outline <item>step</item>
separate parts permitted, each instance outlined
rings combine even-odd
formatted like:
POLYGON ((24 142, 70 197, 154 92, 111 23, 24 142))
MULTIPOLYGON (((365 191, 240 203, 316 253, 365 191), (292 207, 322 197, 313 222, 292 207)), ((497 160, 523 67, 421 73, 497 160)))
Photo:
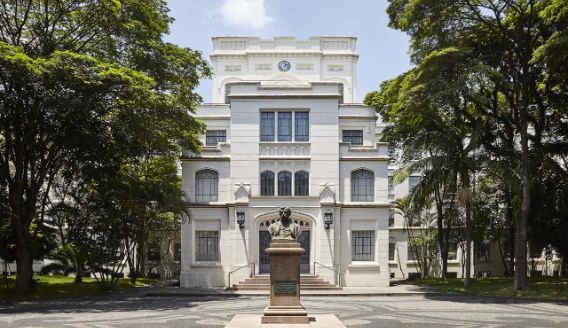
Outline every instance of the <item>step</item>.
MULTIPOLYGON (((233 290, 269 290, 271 285, 267 284, 237 284, 232 287, 233 290)), ((317 284, 315 285, 301 285, 301 290, 341 290, 342 288, 335 285, 329 284, 326 285, 322 284, 317 284)))
MULTIPOLYGON (((301 284, 328 284, 329 282, 321 278, 305 278, 307 279, 302 279, 300 280, 301 284)), ((249 284, 267 284, 271 281, 269 280, 271 279, 248 278, 243 281, 240 281, 240 283, 249 284)))

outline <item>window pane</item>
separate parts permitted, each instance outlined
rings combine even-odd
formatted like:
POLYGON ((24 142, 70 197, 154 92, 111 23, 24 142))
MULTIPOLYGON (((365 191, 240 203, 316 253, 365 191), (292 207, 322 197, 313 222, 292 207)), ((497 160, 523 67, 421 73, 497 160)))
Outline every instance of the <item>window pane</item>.
POLYGON ((291 173, 286 171, 283 171, 278 173, 278 195, 281 196, 290 196, 292 191, 291 188, 291 173))
POLYGON ((218 176, 217 172, 210 170, 203 170, 196 173, 196 201, 201 202, 209 202, 218 200, 218 176))
POLYGON ((389 243, 389 261, 394 261, 395 259, 395 244, 393 243, 389 243))
POLYGON ((368 231, 352 231, 352 261, 375 261, 375 230, 370 230, 368 231))
POLYGON ((274 112, 261 112, 261 141, 274 141, 275 139, 275 125, 274 120, 275 116, 274 112))
POLYGON ((309 141, 309 113, 307 112, 296 112, 295 115, 295 140, 298 141, 309 141))
POLYGON ((412 192, 415 187, 419 184, 421 177, 419 176, 410 176, 409 179, 409 191, 412 192))
POLYGON ((226 142, 226 130, 210 130, 206 131, 206 145, 209 146, 215 146, 222 142, 226 142))
POLYGON ((261 195, 264 196, 274 196, 274 173, 270 171, 266 171, 261 173, 261 195))
POLYGON ((292 141, 292 113, 290 112, 278 112, 278 141, 292 141))
POLYGON ((394 200, 395 197, 395 193, 393 181, 393 177, 391 176, 389 176, 388 179, 388 199, 390 200, 394 200))
POLYGON ((363 130, 343 130, 343 136, 342 141, 351 143, 353 145, 362 145, 363 143, 363 130))
POLYGON ((295 173, 295 195, 298 196, 305 196, 309 195, 309 173, 304 171, 299 171, 295 173))
POLYGON ((196 231, 196 261, 219 261, 219 231, 196 231))
POLYGON ((374 173, 366 170, 359 170, 353 172, 351 176, 351 201, 374 201, 374 173))

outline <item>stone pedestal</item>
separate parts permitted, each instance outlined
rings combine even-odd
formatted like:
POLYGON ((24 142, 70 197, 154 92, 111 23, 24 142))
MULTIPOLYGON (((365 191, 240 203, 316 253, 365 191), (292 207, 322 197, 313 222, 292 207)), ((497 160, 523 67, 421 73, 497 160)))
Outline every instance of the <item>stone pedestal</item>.
POLYGON ((266 251, 270 258, 270 272, 271 294, 269 306, 265 309, 264 314, 261 319, 262 324, 309 324, 309 319, 305 310, 300 301, 300 256, 305 252, 295 240, 275 240, 266 251))

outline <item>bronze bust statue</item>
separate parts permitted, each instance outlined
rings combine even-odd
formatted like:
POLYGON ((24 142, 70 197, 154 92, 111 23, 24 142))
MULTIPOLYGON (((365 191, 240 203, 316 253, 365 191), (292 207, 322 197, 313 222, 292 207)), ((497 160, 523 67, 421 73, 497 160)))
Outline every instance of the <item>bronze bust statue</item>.
POLYGON ((292 221, 290 217, 291 211, 289 207, 284 207, 279 210, 280 220, 276 222, 271 224, 268 229, 272 237, 272 240, 297 240, 300 233, 300 226, 292 221))

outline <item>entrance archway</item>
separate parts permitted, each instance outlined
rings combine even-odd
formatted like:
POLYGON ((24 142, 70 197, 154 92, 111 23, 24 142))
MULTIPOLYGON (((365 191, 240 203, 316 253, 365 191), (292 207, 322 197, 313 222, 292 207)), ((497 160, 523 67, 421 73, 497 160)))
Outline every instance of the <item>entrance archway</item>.
MULTIPOLYGON (((259 257, 259 274, 266 274, 270 273, 270 261, 268 255, 265 251, 270 245, 271 237, 268 228, 271 224, 277 221, 277 219, 260 220, 258 232, 259 232, 258 238, 259 244, 258 243, 259 257)), ((300 263, 300 273, 309 273, 310 271, 311 236, 311 225, 309 221, 301 218, 293 218, 293 222, 301 226, 301 234, 297 237, 301 247, 305 249, 305 253, 301 256, 300 263)))

